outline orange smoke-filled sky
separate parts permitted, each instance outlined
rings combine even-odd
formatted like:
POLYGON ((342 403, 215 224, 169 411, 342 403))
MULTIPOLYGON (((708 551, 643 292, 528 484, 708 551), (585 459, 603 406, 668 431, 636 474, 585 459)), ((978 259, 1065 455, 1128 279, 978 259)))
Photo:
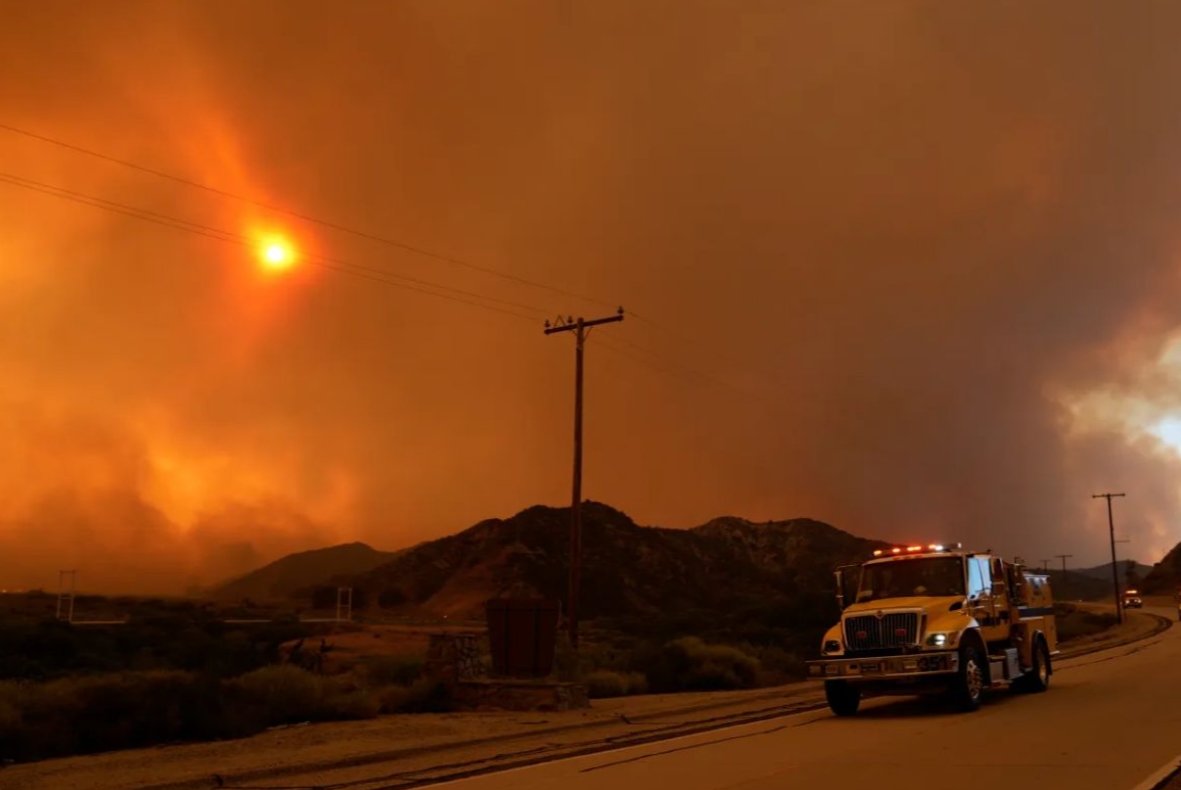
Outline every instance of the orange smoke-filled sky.
POLYGON ((546 317, 635 313, 592 334, 588 350, 584 494, 624 509, 641 523, 688 527, 725 513, 760 519, 812 516, 865 536, 960 541, 1036 560, 1066 552, 1085 565, 1107 560, 1105 509, 1090 494, 1115 490, 1122 554, 1152 562, 1181 538, 1181 457, 1170 440, 1178 413, 1181 211, 1180 7, 1173 3, 713 2, 690 0, 313 2, 309 0, 75 3, 7 2, 0 34, 0 145, 0 587, 55 586, 59 567, 77 567, 83 589, 177 591, 240 573, 289 551, 357 539, 392 550, 537 503, 566 504, 571 474, 572 338, 541 334, 546 317), (244 197, 244 202, 22 134, 28 131, 244 197), (291 266, 263 267, 263 249, 287 244, 291 266))

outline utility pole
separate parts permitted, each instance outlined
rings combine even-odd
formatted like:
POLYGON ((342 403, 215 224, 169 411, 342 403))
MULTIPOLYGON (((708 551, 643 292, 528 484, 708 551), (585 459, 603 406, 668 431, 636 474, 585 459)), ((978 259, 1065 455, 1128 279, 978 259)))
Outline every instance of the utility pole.
POLYGON ((1124 497, 1125 493, 1106 493, 1093 495, 1093 498, 1105 498, 1107 502, 1107 507, 1109 519, 1109 529, 1111 545, 1111 552, 1113 585, 1118 621, 1122 624, 1124 619, 1116 556, 1112 503, 1112 497, 1124 497))
POLYGON ((75 593, 76 589, 76 570, 59 570, 59 592, 56 615, 56 620, 62 620, 64 612, 66 622, 73 623, 75 593), (65 582, 68 577, 69 583, 68 589, 65 582))
POLYGON ((352 621, 352 611, 353 587, 338 587, 337 591, 336 614, 336 622, 352 621))
POLYGON ((625 312, 621 306, 616 315, 592 320, 568 318, 558 320, 552 324, 547 321, 544 330, 546 335, 562 332, 575 332, 576 342, 575 406, 573 484, 570 535, 570 556, 567 604, 567 625, 571 648, 578 649, 578 603, 580 580, 581 546, 581 514, 582 434, 584 347, 590 329, 596 326, 622 321, 625 312))
POLYGON ((1067 565, 1066 560, 1073 557, 1073 555, 1066 554, 1062 555, 1055 555, 1056 558, 1061 559, 1062 563, 1062 592, 1065 597, 1066 587, 1067 589, 1067 565))
POLYGON ((1049 574, 1049 565, 1050 559, 1042 559, 1043 567, 1043 572, 1049 574))

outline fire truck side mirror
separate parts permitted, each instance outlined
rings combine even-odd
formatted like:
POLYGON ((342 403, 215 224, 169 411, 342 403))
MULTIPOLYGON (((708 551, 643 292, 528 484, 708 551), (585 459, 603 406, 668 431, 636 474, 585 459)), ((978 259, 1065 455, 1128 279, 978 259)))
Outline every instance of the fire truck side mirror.
POLYGON ((857 588, 861 566, 855 564, 839 567, 834 572, 836 587, 836 600, 841 611, 857 601, 857 588))

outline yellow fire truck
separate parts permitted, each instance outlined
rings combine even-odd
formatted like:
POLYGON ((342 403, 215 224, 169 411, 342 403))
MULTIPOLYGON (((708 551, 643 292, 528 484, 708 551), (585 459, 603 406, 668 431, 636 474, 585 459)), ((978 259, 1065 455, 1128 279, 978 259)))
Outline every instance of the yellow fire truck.
POLYGON ((1058 655, 1054 610, 1048 576, 1028 571, 1020 561, 1010 563, 990 554, 965 551, 962 546, 899 546, 876 551, 867 562, 836 569, 838 600, 842 609, 841 619, 822 639, 822 659, 808 662, 810 678, 823 681, 829 707, 838 716, 855 715, 864 696, 946 693, 961 711, 977 710, 985 690, 1006 687, 1034 692, 1047 690, 1052 672, 1052 657, 1058 655))

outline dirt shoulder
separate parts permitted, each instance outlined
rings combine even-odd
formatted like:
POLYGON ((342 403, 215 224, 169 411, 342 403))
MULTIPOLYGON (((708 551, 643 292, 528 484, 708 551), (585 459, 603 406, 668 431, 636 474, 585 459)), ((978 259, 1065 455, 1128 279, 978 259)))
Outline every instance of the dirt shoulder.
MULTIPOLYGON (((289 727, 234 741, 176 745, 50 760, 0 769, 0 787, 10 790, 203 790, 216 786, 215 773, 229 786, 302 787, 351 782, 360 790, 374 780, 386 787, 413 787, 445 777, 454 778, 495 769, 669 737, 823 706, 822 693, 815 683, 798 683, 770 689, 643 696, 594 701, 593 708, 559 713, 467 713, 388 716, 372 720, 289 727)), ((1122 626, 1063 645, 1063 656, 1093 652, 1146 638, 1170 626, 1172 622, 1144 613, 1133 613, 1122 626)))

